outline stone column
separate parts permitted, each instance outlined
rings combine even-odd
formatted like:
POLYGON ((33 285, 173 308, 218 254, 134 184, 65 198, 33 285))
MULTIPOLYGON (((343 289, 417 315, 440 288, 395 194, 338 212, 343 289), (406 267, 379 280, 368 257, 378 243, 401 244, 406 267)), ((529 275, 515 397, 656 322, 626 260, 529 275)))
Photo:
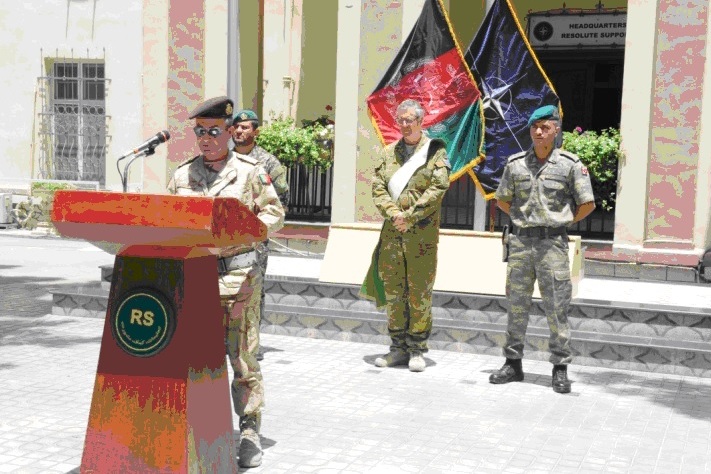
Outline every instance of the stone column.
POLYGON ((695 213, 698 208, 709 209, 708 185, 702 189, 699 184, 708 183, 709 157, 700 152, 710 146, 704 136, 711 132, 711 122, 703 120, 703 110, 709 12, 707 0, 657 2, 652 0, 629 2, 621 127, 626 158, 620 165, 614 246, 615 252, 630 261, 671 265, 695 266, 707 240, 708 212, 695 213), (707 173, 700 181, 699 171, 707 173))
POLYGON ((403 18, 404 12, 403 2, 393 0, 363 1, 360 25, 361 32, 358 98, 358 113, 359 131, 357 139, 356 178, 356 207, 355 222, 364 222, 381 221, 382 217, 373 203, 372 199, 371 182, 375 167, 377 154, 382 146, 368 114, 366 100, 378 84, 400 48, 404 38, 412 27, 417 18, 404 30, 403 18))
POLYGON ((355 222, 356 208, 356 174, 357 144, 359 133, 359 96, 360 65, 361 31, 361 0, 339 0, 338 7, 336 92, 335 139, 332 197, 332 223, 348 223, 355 222))
POLYGON ((156 149, 156 155, 144 159, 144 192, 163 192, 167 183, 178 164, 196 153, 194 135, 189 127, 188 112, 205 98, 205 61, 204 52, 205 30, 205 5, 203 1, 189 2, 177 0, 144 0, 144 74, 143 99, 144 136, 148 137, 162 129, 169 129, 171 136, 170 141, 156 149))

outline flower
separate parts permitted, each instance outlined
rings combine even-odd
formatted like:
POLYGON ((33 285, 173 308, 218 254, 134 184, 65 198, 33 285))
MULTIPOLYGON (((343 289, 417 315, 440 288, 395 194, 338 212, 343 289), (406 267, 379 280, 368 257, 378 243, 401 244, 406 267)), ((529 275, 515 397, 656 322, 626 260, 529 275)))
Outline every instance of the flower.
POLYGON ((333 110, 333 107, 330 105, 326 105, 325 108, 328 112, 329 111, 333 110))
POLYGON ((579 134, 583 132, 583 130, 580 126, 576 126, 574 130, 575 132, 579 134))

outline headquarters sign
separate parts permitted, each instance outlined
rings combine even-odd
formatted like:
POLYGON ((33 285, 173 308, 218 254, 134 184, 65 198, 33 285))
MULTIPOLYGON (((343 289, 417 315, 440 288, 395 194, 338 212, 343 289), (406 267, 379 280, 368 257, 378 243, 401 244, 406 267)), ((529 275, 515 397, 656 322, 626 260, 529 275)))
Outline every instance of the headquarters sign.
POLYGON ((580 47, 612 48, 623 47, 625 43, 627 13, 618 12, 610 13, 592 13, 580 14, 570 13, 552 14, 548 12, 528 14, 528 37, 532 46, 538 48, 561 48, 572 49, 580 47))

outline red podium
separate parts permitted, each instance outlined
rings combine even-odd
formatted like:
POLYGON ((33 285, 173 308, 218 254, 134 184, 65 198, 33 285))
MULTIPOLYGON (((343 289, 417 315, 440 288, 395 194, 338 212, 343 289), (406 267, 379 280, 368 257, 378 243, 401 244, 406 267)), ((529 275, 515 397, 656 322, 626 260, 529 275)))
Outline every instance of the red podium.
POLYGON ((236 472, 231 403, 224 342, 225 331, 217 281, 217 248, 266 240, 266 228, 251 211, 235 199, 81 191, 57 191, 54 200, 51 219, 62 236, 123 245, 116 258, 81 466, 82 473, 118 472, 151 473, 236 472))

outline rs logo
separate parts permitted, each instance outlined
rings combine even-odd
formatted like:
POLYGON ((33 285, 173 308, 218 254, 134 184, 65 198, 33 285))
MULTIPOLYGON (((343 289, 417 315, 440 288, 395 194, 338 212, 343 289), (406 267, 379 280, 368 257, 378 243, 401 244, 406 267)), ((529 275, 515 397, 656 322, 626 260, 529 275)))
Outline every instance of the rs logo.
POLYGON ((151 311, 143 311, 135 308, 131 310, 130 324, 136 324, 140 326, 152 326, 154 322, 154 313, 151 311))

